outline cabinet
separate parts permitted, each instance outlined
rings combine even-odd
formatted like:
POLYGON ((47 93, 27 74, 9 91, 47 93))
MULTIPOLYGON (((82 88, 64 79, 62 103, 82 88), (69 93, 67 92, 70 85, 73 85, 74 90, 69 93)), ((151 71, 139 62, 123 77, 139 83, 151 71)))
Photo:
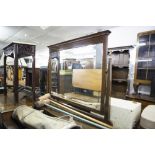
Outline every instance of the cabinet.
POLYGON ((136 93, 138 92, 138 87, 141 85, 147 85, 151 87, 151 89, 150 96, 151 96, 155 97, 155 92, 153 91, 155 88, 154 82, 155 76, 155 31, 150 31, 146 32, 143 32, 138 34, 137 39, 137 52, 135 68, 135 73, 134 82, 136 93))
POLYGON ((60 70, 60 59, 59 52, 51 52, 50 55, 50 59, 51 63, 50 61, 51 68, 50 71, 51 71, 50 75, 52 76, 50 76, 51 80, 51 90, 55 92, 59 92, 59 76, 60 72, 59 74, 60 70))
POLYGON ((19 43, 13 42, 7 46, 4 49, 3 47, 4 55, 4 95, 7 95, 7 87, 6 78, 7 80, 6 65, 7 57, 15 58, 14 59, 14 66, 13 79, 13 83, 14 95, 15 101, 19 102, 18 101, 19 86, 18 71, 19 66, 18 62, 18 59, 26 57, 32 56, 32 89, 33 99, 35 102, 35 79, 36 81, 35 72, 35 53, 36 45, 29 44, 23 43, 19 43))
MULTIPOLYGON (((32 83, 33 85, 32 80, 32 73, 33 75, 32 71, 33 72, 32 68, 26 68, 26 80, 25 85, 31 87, 32 87, 32 83)), ((39 87, 39 71, 40 69, 39 68, 35 68, 35 74, 34 72, 35 76, 36 77, 37 77, 35 80, 35 87, 39 87)))
POLYGON ((111 96, 114 97, 118 98, 125 99, 125 97, 128 92, 128 88, 129 82, 128 78, 129 72, 129 67, 130 53, 130 49, 134 47, 131 46, 123 46, 125 47, 120 47, 110 48, 108 49, 109 53, 109 57, 110 55, 112 58, 112 89, 111 96))
POLYGON ((4 78, 4 68, 0 66, 0 94, 4 92, 4 83, 3 80, 4 82, 3 76, 4 78))

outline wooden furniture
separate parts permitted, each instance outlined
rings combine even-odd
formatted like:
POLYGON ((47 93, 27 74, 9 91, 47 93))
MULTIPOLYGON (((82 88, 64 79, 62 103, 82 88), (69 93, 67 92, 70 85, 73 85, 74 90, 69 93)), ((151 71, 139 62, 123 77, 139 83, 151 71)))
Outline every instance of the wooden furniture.
MULTIPOLYGON (((26 68, 26 78, 25 85, 28 86, 32 87, 33 83, 32 84, 33 71, 32 70, 34 69, 30 68, 26 68)), ((35 77, 37 77, 35 80, 35 87, 39 87, 39 68, 35 68, 35 77)))
POLYGON ((49 89, 56 92, 59 92, 60 86, 59 78, 60 76, 60 59, 59 52, 52 52, 51 54, 50 52, 50 55, 49 66, 50 64, 49 69, 49 76, 50 80, 49 85, 49 89))
POLYGON ((109 95, 107 96, 106 96, 108 84, 107 83, 107 52, 108 36, 110 33, 110 31, 102 31, 104 32, 99 32, 94 34, 78 38, 60 43, 53 45, 48 46, 49 50, 49 55, 50 55, 49 59, 49 63, 48 84, 48 92, 51 92, 53 84, 52 86, 52 82, 54 82, 51 80, 54 75, 52 72, 51 59, 52 59, 56 58, 58 64, 56 65, 57 77, 57 90, 54 90, 59 93, 59 80, 60 60, 59 62, 60 58, 59 53, 61 50, 65 50, 85 46, 99 44, 99 43, 103 44, 103 48, 102 65, 102 71, 101 90, 101 104, 100 113, 104 114, 105 121, 109 122, 110 118, 109 105, 108 99, 109 95))
POLYGON ((3 94, 4 92, 3 81, 3 77, 0 77, 0 94, 3 94))
POLYGON ((32 64, 32 74, 33 72, 32 81, 32 88, 33 96, 33 100, 35 100, 35 79, 36 81, 35 76, 35 45, 26 44, 22 43, 16 43, 14 42, 10 44, 4 48, 3 47, 4 53, 4 90, 5 88, 4 94, 7 95, 7 88, 6 77, 7 79, 6 72, 6 63, 7 57, 11 57, 14 58, 14 78, 13 82, 14 90, 14 96, 17 103, 18 101, 18 90, 19 86, 18 88, 19 83, 18 76, 18 59, 21 58, 25 57, 32 56, 33 61, 32 64))
MULTIPOLYGON (((138 89, 140 85, 147 85, 151 87, 151 90, 153 90, 155 89, 154 81, 153 81, 155 78, 155 31, 146 31, 148 32, 143 32, 138 34, 137 39, 137 54, 136 58, 135 71, 134 82, 136 94, 138 93, 138 89)), ((155 92, 153 91, 151 91, 151 92, 150 96, 155 97, 155 92)))
POLYGON ((48 68, 46 67, 42 67, 44 66, 40 67, 39 72, 39 84, 38 82, 40 90, 40 94, 43 95, 47 92, 47 72, 48 68))
POLYGON ((121 98, 121 99, 125 99, 125 97, 128 92, 129 81, 128 77, 129 73, 129 68, 130 54, 130 50, 134 47, 132 46, 124 46, 122 47, 109 48, 108 50, 109 52, 109 56, 113 57, 112 58, 112 94, 111 92, 112 97, 121 98))
POLYGON ((4 72, 4 68, 0 66, 0 87, 3 86, 3 80, 4 72))
POLYGON ((73 72, 72 83, 73 87, 75 87, 85 89, 92 90, 100 92, 101 90, 102 73, 102 70, 100 69, 74 69, 73 72))

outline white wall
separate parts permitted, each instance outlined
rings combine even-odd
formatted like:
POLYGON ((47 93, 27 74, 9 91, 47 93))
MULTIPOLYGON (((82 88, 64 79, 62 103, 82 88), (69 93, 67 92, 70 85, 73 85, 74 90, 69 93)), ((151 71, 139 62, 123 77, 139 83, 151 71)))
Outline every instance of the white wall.
MULTIPOLYGON (((111 33, 109 36, 108 46, 109 48, 122 46, 135 45, 136 43, 137 37, 137 33, 151 30, 155 30, 155 26, 150 26, 146 27, 142 26, 137 27, 133 26, 135 27, 129 26, 119 26, 121 27, 117 27, 110 29, 111 33)), ((36 67, 45 66, 47 66, 48 62, 49 51, 47 47, 45 51, 37 51, 36 54, 36 67)), ((0 62, 0 65, 4 64, 2 63, 4 62, 0 62)))
POLYGON ((120 27, 113 28, 109 31, 111 31, 111 34, 109 36, 108 46, 109 48, 122 46, 135 45, 136 45, 137 35, 138 33, 151 30, 155 30, 155 26, 150 26, 146 27, 142 26, 134 27, 136 26, 131 27, 133 26, 122 26, 120 27))
MULTIPOLYGON (((109 36, 108 45, 109 48, 122 46, 135 45, 136 45, 137 38, 137 34, 141 32, 152 30, 155 30, 155 26, 147 26, 149 27, 143 26, 136 26, 138 27, 132 26, 134 27, 130 26, 119 26, 121 27, 117 27, 110 29, 111 33, 109 36)), ((42 66, 46 66, 48 63, 48 58, 49 52, 47 48, 47 51, 38 52, 36 55, 36 65, 37 67, 42 66)))
POLYGON ((48 66, 49 52, 48 48, 46 51, 36 52, 36 68, 40 68, 42 66, 48 66))

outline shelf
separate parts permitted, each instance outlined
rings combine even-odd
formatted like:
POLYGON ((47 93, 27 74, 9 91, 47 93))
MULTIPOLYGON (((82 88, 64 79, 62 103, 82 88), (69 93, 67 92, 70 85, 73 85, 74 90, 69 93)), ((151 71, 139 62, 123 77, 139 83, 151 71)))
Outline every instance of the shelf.
POLYGON ((153 61, 154 59, 154 57, 138 57, 137 63, 138 62, 148 62, 149 60, 153 61))
POLYGON ((142 44, 144 43, 142 43, 138 45, 139 47, 150 46, 154 46, 155 44, 155 43, 151 43, 147 42, 145 44, 144 42, 145 45, 142 44))
POLYGON ((53 71, 50 73, 58 74, 58 72, 54 71, 53 71))
POLYGON ((109 51, 113 51, 126 50, 130 50, 130 49, 135 47, 131 45, 129 46, 124 46, 118 47, 108 48, 109 51))
POLYGON ((119 50, 117 51, 112 51, 113 54, 126 53, 128 54, 129 52, 129 50, 119 50))
POLYGON ((126 95, 127 98, 134 99, 142 100, 152 102, 154 105, 155 103, 155 98, 153 97, 152 97, 145 95, 126 95))
POLYGON ((129 69, 129 66, 120 66, 112 65, 113 68, 119 68, 120 69, 125 68, 129 69))
POLYGON ((60 70, 60 75, 72 75, 72 72, 74 71, 70 70, 60 70))
POLYGON ((121 98, 125 96, 126 94, 127 89, 128 85, 128 79, 129 67, 130 53, 130 49, 134 47, 132 46, 125 46, 123 47, 109 48, 109 55, 110 53, 113 59, 112 60, 112 96, 114 96, 118 98, 121 98))
POLYGON ((0 85, 0 90, 4 90, 5 89, 3 85, 0 85))
POLYGON ((138 68, 136 69, 143 70, 147 70, 147 68, 138 68))
POLYGON ((155 70, 155 68, 138 68, 136 69, 143 70, 155 70))
POLYGON ((53 88, 57 88, 59 86, 52 86, 53 88))
POLYGON ((129 80, 125 79, 112 79, 112 81, 121 82, 119 83, 123 82, 127 82, 129 80))
POLYGON ((135 79, 134 82, 134 84, 139 85, 139 84, 150 85, 151 83, 151 81, 149 80, 145 80, 135 79))
MULTIPOLYGON (((151 85, 152 81, 149 79, 152 79, 154 77, 155 69, 155 31, 147 31, 149 32, 145 32, 139 33, 137 37, 138 43, 139 44, 137 50, 136 66, 135 75, 134 84, 137 85, 141 84, 142 85, 151 85)), ((154 86, 155 85, 151 86, 154 87, 154 86)))

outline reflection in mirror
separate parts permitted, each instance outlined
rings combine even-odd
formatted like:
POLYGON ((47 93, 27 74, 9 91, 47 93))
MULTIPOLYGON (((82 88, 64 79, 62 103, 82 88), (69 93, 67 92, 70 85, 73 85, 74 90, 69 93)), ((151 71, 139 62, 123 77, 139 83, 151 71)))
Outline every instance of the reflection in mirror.
POLYGON ((52 75, 51 79, 52 83, 51 82, 52 91, 57 92, 58 92, 59 87, 58 89, 59 85, 58 82, 59 84, 59 59, 55 57, 56 58, 52 58, 51 61, 51 69, 52 75))
MULTIPOLYGON (((26 86, 26 72, 27 68, 32 68, 32 56, 28 57, 26 57, 18 59, 18 74, 19 86, 26 86)), ((14 59, 10 57, 8 57, 7 60, 6 64, 7 64, 6 68, 7 76, 7 85, 12 86, 13 86, 14 74, 14 59)), ((32 85, 32 80, 30 80, 31 82, 31 87, 32 85)))
POLYGON ((96 110, 100 110, 101 94, 101 85, 102 73, 101 69, 102 63, 102 58, 103 44, 97 44, 95 45, 91 45, 83 47, 76 48, 60 51, 60 56, 58 57, 59 54, 55 55, 55 57, 51 57, 51 70, 52 74, 51 79, 52 83, 52 91, 57 92, 64 95, 65 97, 66 98, 84 106, 92 108, 96 110))

